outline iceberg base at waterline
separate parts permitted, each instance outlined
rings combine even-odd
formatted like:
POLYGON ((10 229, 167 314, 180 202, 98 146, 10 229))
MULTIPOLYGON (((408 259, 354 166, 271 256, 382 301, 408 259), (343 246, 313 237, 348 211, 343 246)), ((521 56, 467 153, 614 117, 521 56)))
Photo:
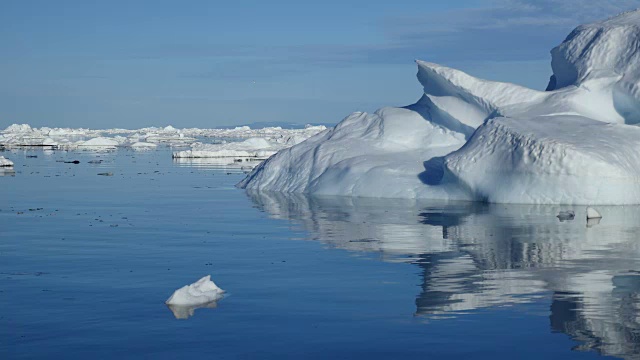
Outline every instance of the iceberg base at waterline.
POLYGON ((213 301, 208 303, 196 305, 176 305, 166 304, 166 305, 172 313, 175 319, 181 320, 185 320, 190 318, 195 315, 195 310, 200 309, 209 308, 207 309, 212 309, 217 307, 217 301, 213 301))
POLYGON ((207 275, 192 284, 184 286, 178 289, 167 299, 165 303, 172 311, 177 318, 182 319, 193 315, 195 309, 202 308, 215 308, 218 300, 222 299, 225 291, 220 288, 210 279, 210 275, 207 275))

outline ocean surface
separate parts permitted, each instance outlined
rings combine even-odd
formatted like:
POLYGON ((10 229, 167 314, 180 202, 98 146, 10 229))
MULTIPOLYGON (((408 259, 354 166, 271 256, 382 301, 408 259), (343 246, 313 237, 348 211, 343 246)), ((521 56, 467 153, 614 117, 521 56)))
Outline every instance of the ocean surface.
POLYGON ((15 162, 15 173, 0 177, 0 359, 52 358, 77 359, 301 358, 308 359, 488 358, 523 359, 557 358, 640 357, 640 207, 598 207, 604 218, 598 223, 587 223, 583 206, 520 206, 315 197, 269 193, 248 193, 233 186, 245 176, 239 168, 226 168, 207 161, 173 161, 167 148, 140 153, 124 149, 109 153, 22 150, 0 153, 15 162), (221 301, 198 308, 170 308, 163 303, 178 288, 209 275, 227 294, 221 301), (556 216, 560 210, 574 210, 577 218, 561 222, 556 216), (77 160, 79 164, 60 162, 77 160))

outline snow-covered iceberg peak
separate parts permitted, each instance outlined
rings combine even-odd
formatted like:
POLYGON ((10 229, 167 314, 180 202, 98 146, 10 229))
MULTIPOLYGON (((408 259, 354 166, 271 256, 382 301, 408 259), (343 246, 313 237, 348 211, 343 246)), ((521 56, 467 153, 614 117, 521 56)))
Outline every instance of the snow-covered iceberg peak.
POLYGON ((225 291, 221 289, 210 279, 210 275, 207 275, 194 283, 183 287, 175 291, 165 302, 168 305, 172 305, 191 306, 204 304, 216 301, 222 298, 225 291))
POLYGON ((488 119, 505 113, 506 109, 518 104, 542 101, 549 94, 509 83, 490 81, 473 77, 459 70, 433 63, 417 60, 418 70, 417 76, 424 89, 424 97, 418 102, 429 108, 429 116, 430 120, 452 130, 471 135, 475 129, 488 119))
POLYGON ((640 10, 630 11, 604 21, 579 26, 558 46, 551 51, 553 75, 550 80, 547 90, 555 90, 573 85, 582 86, 599 79, 612 78, 610 89, 616 110, 622 120, 618 121, 628 124, 635 124, 640 123, 640 10))

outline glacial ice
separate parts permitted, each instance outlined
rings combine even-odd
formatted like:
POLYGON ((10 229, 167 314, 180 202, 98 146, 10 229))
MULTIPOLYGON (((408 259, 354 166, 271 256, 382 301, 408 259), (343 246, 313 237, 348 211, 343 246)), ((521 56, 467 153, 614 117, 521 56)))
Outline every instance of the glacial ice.
POLYGON ((372 114, 357 112, 347 117, 333 129, 329 129, 297 145, 280 151, 257 167, 237 186, 253 190, 370 197, 487 201, 501 203, 558 204, 640 204, 640 127, 634 126, 640 122, 640 12, 635 10, 601 22, 579 26, 557 47, 552 50, 552 75, 547 91, 538 91, 511 84, 477 79, 463 72, 440 65, 417 60, 418 78, 425 92, 417 103, 403 108, 383 108, 372 114))
POLYGON ((207 275, 192 284, 183 287, 176 290, 165 302, 167 305, 184 306, 192 306, 204 304, 216 301, 222 298, 225 291, 221 289, 210 279, 210 275, 207 275))

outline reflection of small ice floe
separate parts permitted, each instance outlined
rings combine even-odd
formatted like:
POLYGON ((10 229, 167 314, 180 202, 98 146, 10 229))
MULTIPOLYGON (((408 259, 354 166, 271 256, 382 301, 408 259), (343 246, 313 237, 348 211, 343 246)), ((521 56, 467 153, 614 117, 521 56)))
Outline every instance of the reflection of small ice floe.
POLYGON ((173 305, 167 304, 167 307, 171 310, 173 314, 176 319, 187 319, 193 316, 196 309, 205 308, 216 308, 218 302, 214 301, 209 303, 198 305, 189 306, 183 305, 173 305))
POLYGON ((595 209, 591 207, 587 207, 587 215, 586 213, 587 221, 587 227, 591 227, 599 224, 602 218, 602 215, 595 209))
POLYGON ((214 282, 210 280, 210 274, 194 283, 183 287, 175 291, 165 303, 166 303, 178 319, 183 319, 193 315, 194 310, 198 308, 212 308, 216 306, 216 301, 221 299, 225 291, 219 288, 214 282))
POLYGON ((0 177, 10 176, 11 177, 15 176, 15 170, 11 167, 0 167, 0 177))
POLYGON ((14 164, 11 160, 7 159, 2 156, 0 156, 0 176, 15 176, 15 172, 13 168, 14 164))
POLYGON ((575 212, 571 210, 566 210, 568 211, 560 211, 557 217, 562 223, 562 221, 573 220, 575 217, 575 212))

